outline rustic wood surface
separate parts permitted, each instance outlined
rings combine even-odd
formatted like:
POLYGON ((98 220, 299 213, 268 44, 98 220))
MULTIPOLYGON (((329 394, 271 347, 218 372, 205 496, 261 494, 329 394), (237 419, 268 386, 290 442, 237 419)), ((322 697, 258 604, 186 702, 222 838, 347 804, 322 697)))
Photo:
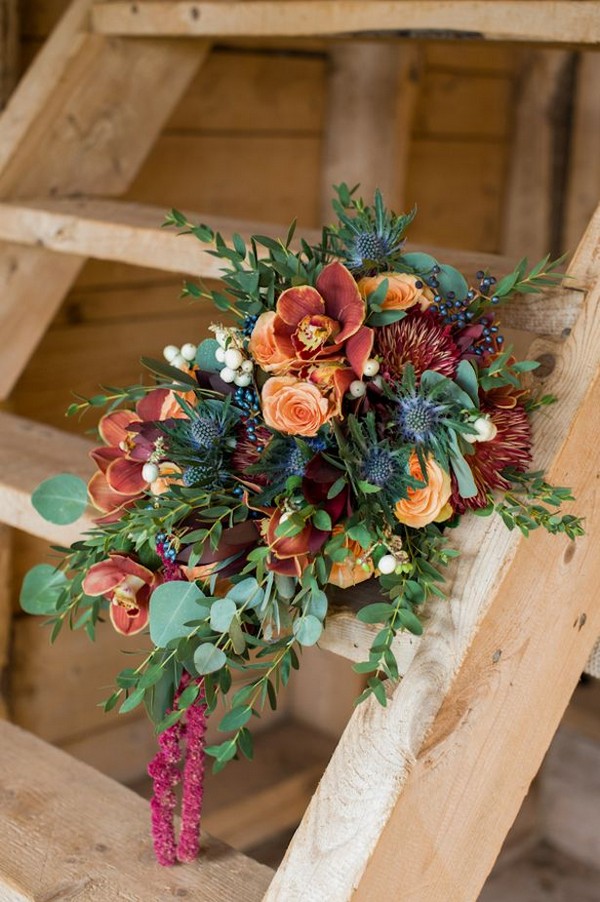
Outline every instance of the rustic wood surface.
POLYGON ((588 536, 576 544, 537 532, 527 540, 506 531, 501 523, 483 521, 459 527, 454 536, 461 551, 448 604, 433 606, 427 633, 408 672, 383 710, 375 702, 362 705, 353 717, 267 895, 268 900, 383 900, 396 881, 408 898, 447 901, 476 897, 545 752, 600 629, 600 609, 591 587, 598 578, 592 537, 600 516, 596 495, 597 467, 594 457, 576 458, 573 449, 593 446, 600 431, 600 413, 595 402, 600 364, 600 208, 572 265, 575 278, 595 281, 580 317, 543 387, 561 395, 553 410, 536 418, 536 466, 549 468, 549 480, 572 485, 587 519, 588 536), (559 598, 550 615, 547 601, 559 598), (398 849, 411 850, 399 857, 398 849))
POLYGON ((7 669, 10 663, 12 640, 12 549, 12 531, 6 526, 0 523, 0 719, 7 717, 9 712, 9 702, 7 696, 7 669))
POLYGON ((18 0, 1 0, 0 5, 0 111, 4 108, 18 79, 19 73, 19 57, 20 53, 19 30, 19 5, 18 0))
POLYGON ((571 145, 571 157, 568 174, 564 229, 562 243, 565 250, 569 251, 577 246, 592 215, 597 199, 600 195, 600 88, 600 55, 591 51, 580 54, 577 62, 571 145))
POLYGON ((383 45, 377 42, 356 41, 351 43, 332 45, 330 52, 330 66, 322 175, 322 219, 327 223, 331 214, 330 202, 331 186, 345 182, 352 186, 359 183, 364 197, 372 197, 378 187, 392 209, 403 209, 406 205, 406 179, 419 85, 421 50, 413 45, 393 43, 383 45))
POLYGON ((153 859, 149 834, 149 817, 147 803, 130 791, 16 727, 2 722, 0 729, 3 765, 0 775, 0 897, 7 902, 76 898, 98 902, 138 902, 184 896, 199 900, 232 899, 261 900, 271 877, 270 870, 205 835, 202 855, 196 863, 177 868, 161 868, 153 859))
POLYGON ((173 2, 142 2, 134 5, 124 2, 97 3, 93 11, 93 26, 99 33, 136 35, 269 36, 335 35, 342 36, 372 32, 409 34, 413 31, 442 32, 460 32, 493 40, 519 40, 591 44, 600 42, 600 26, 597 3, 592 0, 538 1, 534 3, 512 0, 490 3, 483 0, 456 0, 446 3, 374 0, 366 4, 357 0, 342 0, 333 4, 328 0, 252 2, 196 2, 176 0, 173 2))
POLYGON ((58 526, 43 519, 32 506, 31 493, 44 480, 59 473, 67 472, 85 479, 89 478, 94 468, 87 454, 91 446, 89 441, 5 412, 0 411, 0 522, 56 543, 71 543, 93 524, 89 512, 72 525, 58 526))

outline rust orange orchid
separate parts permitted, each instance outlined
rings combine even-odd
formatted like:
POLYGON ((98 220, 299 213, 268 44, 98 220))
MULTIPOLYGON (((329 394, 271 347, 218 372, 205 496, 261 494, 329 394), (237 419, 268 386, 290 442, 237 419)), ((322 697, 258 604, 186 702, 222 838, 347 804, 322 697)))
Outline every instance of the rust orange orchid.
POLYGON ((132 559, 123 555, 113 554, 106 560, 93 565, 86 574, 82 586, 84 592, 91 597, 104 596, 110 603, 110 619, 116 631, 124 635, 133 635, 144 629, 148 620, 148 606, 151 593, 158 583, 157 575, 132 559))
POLYGON ((316 286, 304 285, 286 289, 278 298, 275 314, 263 314, 257 322, 250 341, 250 351, 264 370, 280 374, 296 371, 308 363, 324 361, 341 361, 345 356, 356 374, 362 376, 365 363, 373 348, 373 330, 364 325, 366 305, 350 272, 337 261, 324 267, 317 279, 316 286))

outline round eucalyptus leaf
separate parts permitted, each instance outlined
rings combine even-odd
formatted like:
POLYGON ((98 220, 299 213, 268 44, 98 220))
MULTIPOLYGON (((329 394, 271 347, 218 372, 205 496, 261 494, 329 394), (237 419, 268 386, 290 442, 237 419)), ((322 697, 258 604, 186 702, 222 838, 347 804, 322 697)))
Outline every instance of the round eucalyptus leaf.
POLYGON ((293 632, 295 637, 300 644, 304 646, 313 646, 319 639, 323 630, 323 626, 317 617, 310 614, 295 620, 293 627, 293 632))
POLYGON ((195 583, 182 581, 172 581, 158 586, 153 592, 150 600, 149 613, 150 636, 155 646, 164 647, 171 641, 187 636, 192 629, 185 624, 191 621, 204 619, 208 616, 209 608, 207 604, 203 604, 205 596, 195 583))
POLYGON ((253 577, 249 577, 234 585, 228 592, 226 597, 235 602, 236 605, 247 605, 252 608, 258 608, 262 602, 264 595, 264 590, 260 588, 257 580, 253 577))
POLYGON ((87 485, 81 478, 68 474, 62 474, 46 480, 39 485, 32 495, 32 503, 37 512, 46 520, 57 525, 65 525, 73 523, 81 517, 85 510, 88 502, 87 485))
POLYGON ((222 633, 226 632, 229 628, 232 620, 236 613, 237 608, 235 601, 228 597, 218 599, 211 605, 210 620, 211 627, 215 632, 222 633))
POLYGON ((40 564, 31 569, 26 575, 23 582, 20 595, 20 605, 25 612, 36 615, 47 615, 55 612, 57 600, 62 589, 68 582, 63 572, 48 564, 40 564))
POLYGON ((194 653, 194 664, 198 674, 200 676, 220 670, 226 663, 226 656, 222 650, 208 643, 199 646, 194 653))

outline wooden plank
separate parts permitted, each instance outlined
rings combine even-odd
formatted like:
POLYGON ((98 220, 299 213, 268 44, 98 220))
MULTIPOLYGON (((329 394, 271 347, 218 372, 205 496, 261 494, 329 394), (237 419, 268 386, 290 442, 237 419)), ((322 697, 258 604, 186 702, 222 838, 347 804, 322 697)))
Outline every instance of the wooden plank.
POLYGON ((17 0, 1 0, 0 5, 0 111, 4 108, 17 81, 19 72, 19 21, 17 0))
POLYGON ((6 691, 7 679, 7 670, 10 662, 12 623, 12 592, 12 531, 0 523, 0 719, 7 718, 9 711, 9 702, 6 691))
POLYGON ((32 491, 45 479, 62 472, 68 472, 86 479, 93 471, 93 466, 87 455, 91 445, 87 440, 67 435, 61 431, 0 411, 0 522, 56 543, 69 544, 79 536, 83 530, 91 527, 92 521, 89 512, 72 525, 60 526, 46 522, 34 509, 30 499, 32 491))
POLYGON ((540 831, 545 840, 568 855, 595 868, 600 862, 600 743, 567 729, 560 728, 545 759, 540 778, 540 831))
POLYGON ((541 842, 532 850, 515 861, 505 862, 500 861, 490 877, 477 901, 480 902, 535 902, 581 902, 597 902, 600 879, 600 870, 582 864, 575 858, 564 854, 545 842, 541 842))
POLYGON ((568 98, 566 88, 573 57, 568 51, 537 50, 521 53, 519 75, 515 89, 515 120, 513 128, 507 195, 504 204, 504 215, 502 247, 505 253, 539 259, 551 250, 555 241, 555 224, 558 217, 557 198, 560 187, 557 165, 557 142, 559 134, 561 110, 565 117, 568 98))
POLYGON ((200 860, 183 868, 159 868, 154 861, 149 839, 147 803, 125 788, 15 727, 3 723, 0 727, 4 765, 0 778, 2 805, 0 855, 0 893, 7 901, 68 898, 78 896, 98 902, 190 896, 197 900, 234 899, 261 900, 271 877, 271 871, 205 835, 200 860))
MULTIPOLYGON (((198 47, 161 41, 144 42, 110 41, 86 33, 90 0, 75 0, 14 93, 0 121, 0 196, 84 192, 120 193, 127 189, 157 136, 207 52, 206 42, 198 47), (119 86, 119 104, 114 103, 115 85, 119 86)), ((81 267, 82 258, 70 255, 59 257, 40 247, 21 249, 9 243, 0 247, 0 284, 3 290, 0 305, 0 350, 4 364, 0 378, 0 398, 6 398, 81 267)))
POLYGON ((344 181, 350 185, 360 184, 361 195, 366 199, 372 197, 378 187, 391 208, 398 209, 405 203, 405 182, 414 114, 420 77, 420 52, 418 48, 393 43, 384 45, 370 41, 357 41, 331 47, 322 184, 322 218, 326 223, 331 217, 331 187, 344 181))
MULTIPOLYGON (((421 86, 420 97, 415 112, 414 130, 417 137, 466 139, 504 142, 510 134, 513 80, 504 73, 457 71, 439 71, 433 67, 425 70, 421 86)), ((426 57, 431 44, 423 45, 423 52, 426 57)), ((462 45, 463 52, 468 49, 466 45, 462 45)), ((486 50, 492 49, 488 44, 486 50)))
POLYGON ((600 606, 594 587, 600 577, 593 536, 600 523, 595 458, 576 454, 578 449, 593 447, 600 433, 600 411, 594 397, 600 388, 600 207, 570 270, 577 279, 597 278, 579 320, 543 386, 560 397, 554 409, 536 418, 536 467, 548 468, 549 481, 571 484, 578 498, 578 510, 587 516, 588 536, 575 545, 539 532, 525 540, 494 521, 462 524, 453 535, 460 551, 449 601, 430 605, 428 629, 411 666, 383 710, 372 700, 357 708, 265 899, 303 900, 306 885, 311 887, 311 900, 383 899, 391 884, 401 885, 407 898, 446 902, 476 898, 543 757, 600 628, 600 606), (547 606, 560 596, 561 606, 547 606), (399 857, 398 849, 411 850, 399 857))
POLYGON ((593 213, 595 204, 600 194, 600 92, 598 88, 600 81, 600 55, 586 52, 579 54, 577 66, 572 129, 565 212, 565 221, 562 239, 562 249, 569 252, 578 244, 593 213))
POLYGON ((491 40, 518 40, 591 44, 600 42, 600 25, 598 19, 598 4, 591 0, 559 0, 530 3, 517 0, 490 3, 483 0, 460 0, 441 4, 435 0, 394 2, 374 0, 366 4, 358 0, 341 0, 333 4, 328 0, 252 2, 187 2, 177 0, 173 2, 113 2, 95 4, 92 17, 93 26, 98 33, 143 36, 159 35, 172 36, 345 36, 364 33, 398 34, 409 36, 414 32, 426 32, 428 37, 435 37, 436 33, 458 32, 491 40))

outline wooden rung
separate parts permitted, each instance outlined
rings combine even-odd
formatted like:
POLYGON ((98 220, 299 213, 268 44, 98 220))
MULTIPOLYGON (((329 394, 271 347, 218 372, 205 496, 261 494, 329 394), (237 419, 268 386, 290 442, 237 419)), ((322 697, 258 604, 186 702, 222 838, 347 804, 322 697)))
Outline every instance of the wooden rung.
POLYGON ((272 877, 272 871, 208 836, 204 836, 202 853, 198 861, 185 867, 162 868, 154 861, 149 834, 149 815, 147 803, 129 790, 15 726, 3 722, 0 727, 3 766, 0 771, 0 898, 7 901, 85 897, 96 902, 113 902, 117 899, 166 899, 188 896, 198 902, 230 899, 261 900, 272 877))
POLYGON ((172 2, 130 2, 102 2, 95 5, 92 15, 93 28, 102 34, 147 36, 260 37, 305 37, 314 36, 343 37, 378 34, 399 37, 448 35, 450 31, 458 37, 490 40, 593 44, 600 41, 599 4, 593 0, 538 0, 534 3, 514 1, 489 3, 484 0, 456 0, 442 4, 434 0, 403 1, 375 0, 365 3, 361 0, 303 0, 252 2, 195 2, 191 0, 176 0, 172 2))
MULTIPOLYGON (((122 262, 208 278, 219 278, 224 263, 207 252, 209 246, 190 236, 179 236, 175 229, 161 228, 167 212, 164 208, 132 203, 92 198, 45 198, 41 199, 14 200, 0 203, 0 239, 31 246, 41 247, 61 253, 122 262)), ((457 266, 472 276, 481 266, 501 274, 512 269, 512 261, 499 255, 427 246, 419 248, 457 266)), ((254 234, 265 234, 285 238, 289 225, 253 222, 186 212, 192 223, 205 223, 229 240, 235 231, 247 238, 254 234)), ((321 231, 299 227, 297 233, 313 244, 321 240, 321 231)))
POLYGON ((59 526, 46 522, 32 507, 30 497, 32 492, 43 480, 64 472, 72 473, 86 479, 91 475, 94 467, 87 457, 91 445, 87 440, 6 412, 0 412, 0 522, 55 543, 69 544, 79 538, 83 531, 92 527, 92 513, 87 513, 73 525, 59 526))

